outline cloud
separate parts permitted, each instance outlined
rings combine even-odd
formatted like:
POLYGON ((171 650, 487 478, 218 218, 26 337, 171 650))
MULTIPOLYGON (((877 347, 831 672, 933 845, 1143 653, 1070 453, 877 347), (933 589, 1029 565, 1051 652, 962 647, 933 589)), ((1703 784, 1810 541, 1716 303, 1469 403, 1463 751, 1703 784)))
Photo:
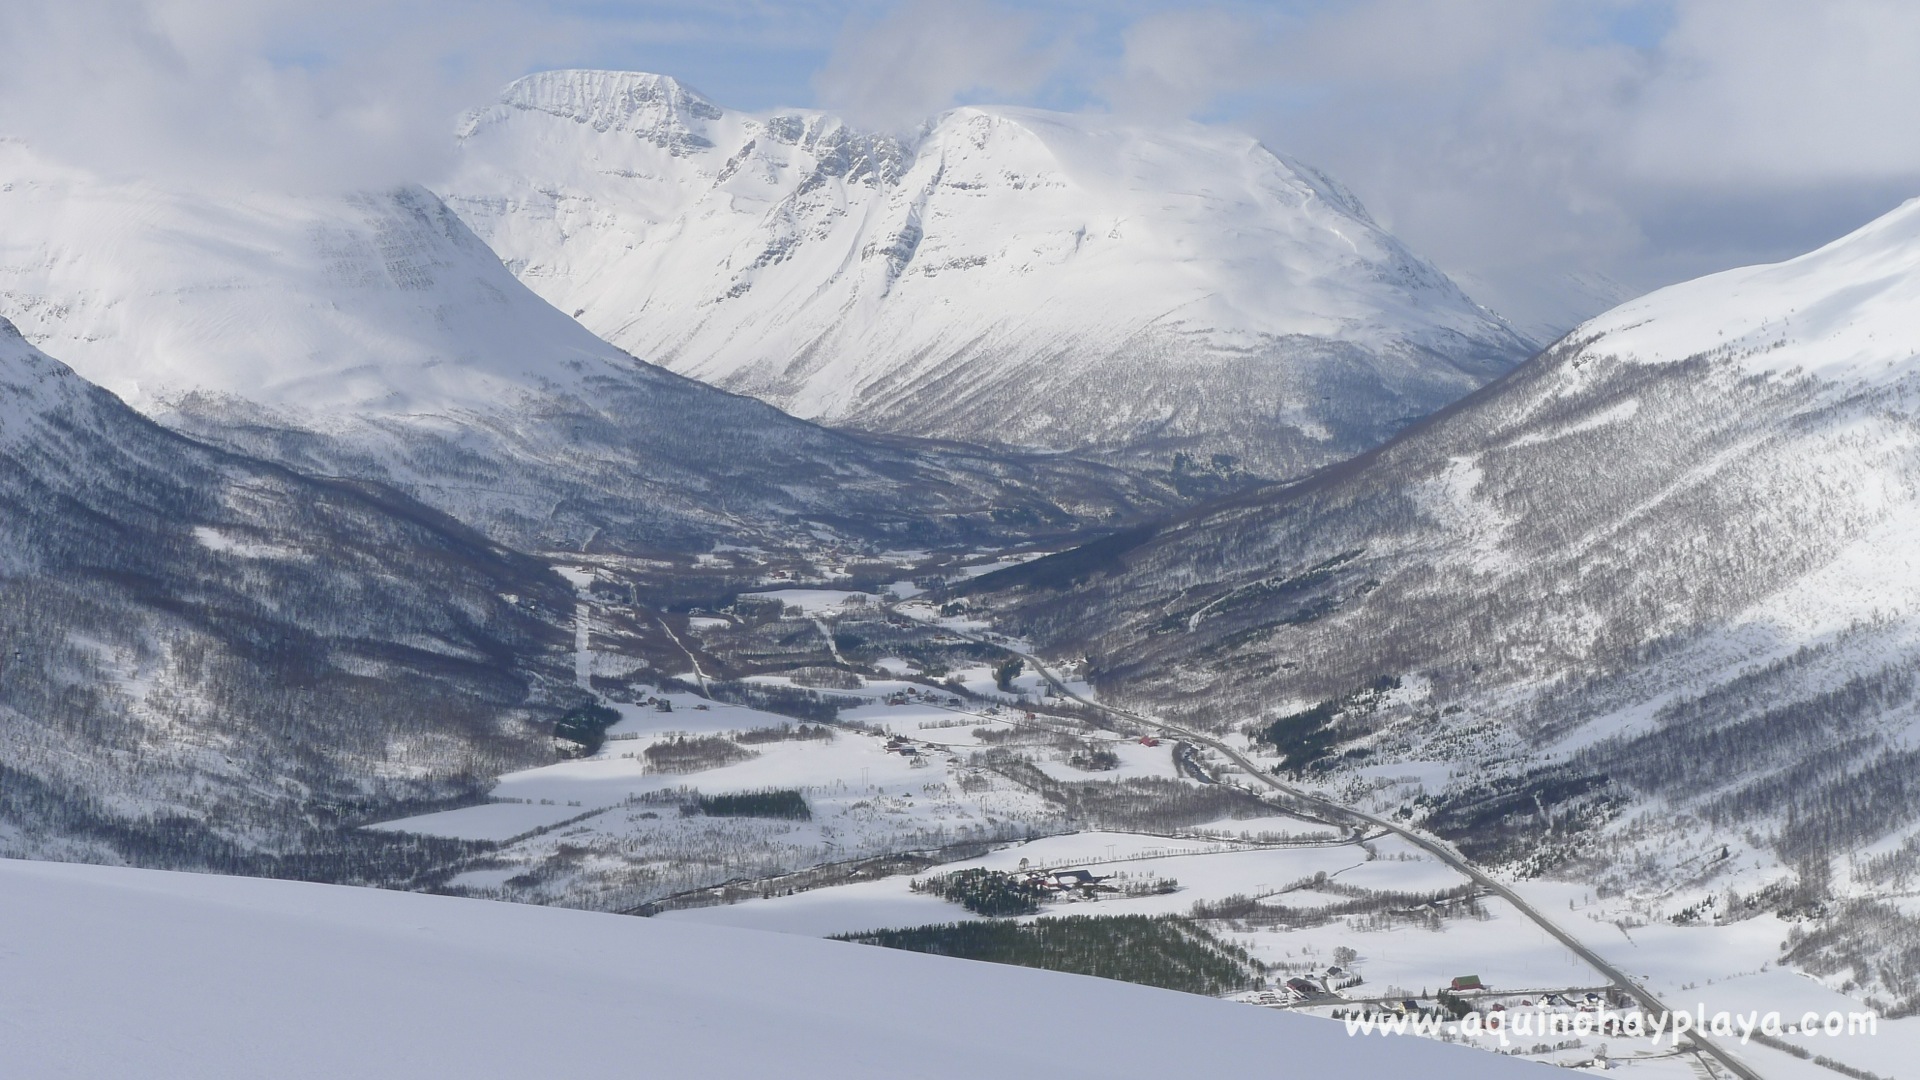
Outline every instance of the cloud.
POLYGON ((909 0, 877 18, 851 19, 813 85, 820 103, 864 127, 898 132, 909 130, 934 113, 967 99, 981 97, 1002 101, 1021 99, 1036 90, 1061 63, 1063 53, 1038 41, 1038 19, 988 0, 909 0))
POLYGON ((1231 119, 1279 148, 1330 169, 1359 191, 1381 221, 1498 306, 1547 333, 1628 293, 1750 260, 1783 258, 1847 230, 1920 190, 1920 130, 1907 115, 1920 90, 1912 43, 1920 40, 1920 6, 1899 0, 1758 0, 1733 5, 1717 0, 1357 0, 1340 4, 1223 4, 1202 10, 1166 8, 1140 17, 1124 35, 1124 51, 1098 91, 1113 109, 1155 119, 1171 113, 1231 119))
POLYGON ((1270 84, 1274 75, 1270 62, 1275 45, 1273 28, 1260 19, 1223 8, 1154 12, 1126 28, 1118 70, 1102 80, 1097 92, 1119 113, 1147 119, 1167 119, 1206 110, 1218 98, 1270 84))
POLYGON ((1799 183, 1909 176, 1920 170, 1920 126, 1914 123, 1914 102, 1920 102, 1920 6, 1904 0, 1835 0, 1814 4, 1772 0, 1736 4, 1685 3, 1636 102, 1624 142, 1629 167, 1639 175, 1698 183, 1779 182, 1799 183))
POLYGON ((0 6, 0 39, 11 43, 8 63, 0 66, 0 122, 6 133, 64 160, 113 175, 297 187, 364 187, 433 175, 448 143, 447 133, 457 113, 487 99, 557 34, 526 6, 434 3, 421 0, 345 0, 324 4, 271 0, 65 0, 0 6))
POLYGON ((619 66, 678 74, 731 107, 822 104, 863 125, 903 132, 954 103, 983 100, 1103 110, 1150 124, 1191 117, 1234 124, 1347 180, 1381 221, 1497 307, 1548 331, 1630 292, 1747 261, 1785 257, 1837 235, 1920 190, 1920 128, 1906 115, 1920 95, 1920 6, 1906 0, 1448 0, 1207 0, 949 0, 21 0, 0 4, 0 39, 12 47, 0 73, 0 136, 20 137, 54 156, 115 175, 284 187, 365 187, 440 176, 455 116, 487 101, 511 78, 547 66, 619 66))

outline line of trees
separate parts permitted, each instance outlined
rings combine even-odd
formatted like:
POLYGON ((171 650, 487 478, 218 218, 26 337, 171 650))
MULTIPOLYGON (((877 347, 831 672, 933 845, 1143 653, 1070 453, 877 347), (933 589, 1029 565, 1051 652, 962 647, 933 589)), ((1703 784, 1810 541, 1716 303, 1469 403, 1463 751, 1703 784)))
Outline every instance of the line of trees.
POLYGON ((1074 916, 1040 918, 1031 922, 975 921, 842 935, 841 940, 898 949, 1093 976, 1197 994, 1216 996, 1262 986, 1266 969, 1245 950, 1175 916, 1074 916))

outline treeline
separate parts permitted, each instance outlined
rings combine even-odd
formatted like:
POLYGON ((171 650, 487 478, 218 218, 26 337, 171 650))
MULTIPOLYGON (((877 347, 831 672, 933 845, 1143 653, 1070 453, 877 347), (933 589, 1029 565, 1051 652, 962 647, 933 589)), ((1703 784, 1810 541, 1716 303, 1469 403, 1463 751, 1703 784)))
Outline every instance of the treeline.
POLYGON ((652 770, 669 773, 686 773, 721 767, 747 760, 755 756, 755 752, 750 751, 728 739, 716 736, 680 736, 651 743, 641 753, 652 770))
POLYGON ((1266 969, 1242 948, 1222 940, 1187 921, 1171 916, 1075 916, 1041 918, 1031 922, 977 921, 842 935, 839 940, 918 952, 1085 975, 1215 997, 1261 986, 1266 969))
POLYGON ((733 735, 734 742, 749 745, 755 745, 786 741, 832 741, 835 737, 834 729, 823 725, 811 725, 803 723, 798 726, 784 724, 747 730, 733 735))
POLYGON ((1321 876, 1318 880, 1295 884, 1347 897, 1343 900, 1323 904, 1292 906, 1238 893, 1213 901, 1196 901, 1189 914, 1193 920, 1226 922, 1238 931, 1309 928, 1356 916, 1372 917, 1376 925, 1391 925, 1397 920, 1437 926, 1449 914, 1483 915, 1472 884, 1464 884, 1449 889, 1424 892, 1376 891, 1341 885, 1321 876))
POLYGON ((970 766, 990 770, 1044 797, 1056 813, 1079 829, 1111 829, 1119 831, 1162 832, 1223 819, 1260 817, 1273 813, 1274 808, 1246 790, 1226 784, 1197 785, 1161 777, 1135 777, 1101 782, 1057 781, 1020 754, 1001 746, 970 755, 970 766))
POLYGON ((716 795, 699 795, 691 805, 701 814, 710 817, 739 817, 811 820, 811 811, 800 791, 791 789, 767 789, 758 791, 716 795))
POLYGON ((833 723, 840 711, 865 704, 863 699, 842 695, 825 694, 804 688, 728 680, 708 682, 706 690, 713 700, 740 705, 816 724, 833 723))

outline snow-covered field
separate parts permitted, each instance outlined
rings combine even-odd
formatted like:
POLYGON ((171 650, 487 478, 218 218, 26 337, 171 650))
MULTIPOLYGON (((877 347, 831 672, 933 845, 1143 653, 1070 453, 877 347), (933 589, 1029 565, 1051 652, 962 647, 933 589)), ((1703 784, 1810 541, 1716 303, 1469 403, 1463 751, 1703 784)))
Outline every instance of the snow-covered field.
MULTIPOLYGON (((1539 909, 1563 915, 1558 924, 1636 977, 1674 1008, 1703 1006, 1708 1015, 1724 1010, 1739 1013, 1778 1011, 1786 1024, 1797 1025, 1806 1013, 1859 1013, 1862 1003, 1776 962, 1792 926, 1771 912, 1727 925, 1675 925, 1664 921, 1622 927, 1616 914, 1579 884, 1541 881, 1519 884, 1518 889, 1539 909)), ((1920 1016, 1879 1020, 1874 1035, 1789 1036, 1787 1040, 1809 1051, 1883 1076, 1906 1077, 1920 1058, 1920 1016)), ((1770 1077, 1832 1078, 1834 1074, 1802 1059, 1752 1044, 1743 1051, 1770 1077)))
POLYGON ((1280 1054, 1289 1068, 1367 1076, 1476 1077, 1545 1076, 1536 1066, 1415 1039, 1349 1038, 1337 1024, 1108 981, 800 938, 510 904, 309 884, 5 860, 0 866, 7 916, 0 935, 0 1068, 7 1076, 205 1080, 212 1077, 338 1078, 733 1077, 1135 1077, 1270 1075, 1280 1054))
MULTIPOLYGON (((1349 916, 1299 929, 1236 930, 1231 923, 1213 922, 1215 931, 1245 947, 1280 979, 1296 974, 1319 977, 1344 948, 1354 952, 1345 969, 1363 980, 1337 998, 1295 1008, 1325 1018, 1355 1002, 1417 998, 1427 1003, 1455 976, 1474 974, 1504 1002, 1535 1001, 1548 992, 1604 987, 1604 979, 1502 900, 1485 899, 1478 913, 1434 922, 1349 916)), ((1264 895, 1323 871, 1335 884, 1406 891, 1440 890, 1463 880, 1410 846, 1390 839, 1371 842, 1375 857, 1353 845, 1265 849, 1130 834, 1082 833, 1044 838, 938 868, 1084 867, 1105 874, 1174 878, 1179 890, 1163 895, 1047 905, 1038 917, 1065 914, 1188 914, 1195 902, 1242 894, 1264 895)), ((1787 930, 1771 915, 1728 927, 1685 927, 1657 924, 1620 931, 1577 887, 1535 883, 1523 889, 1542 910, 1578 909, 1559 921, 1638 976, 1673 1007, 1743 1015, 1776 1011, 1792 1026, 1806 1013, 1858 1012, 1860 1003, 1770 962, 1787 930)), ((977 918, 958 906, 910 890, 908 878, 897 877, 729 905, 666 912, 657 921, 825 936, 977 918)), ((1619 1035, 1512 1037, 1454 1035, 1481 1048, 1567 1064, 1606 1054, 1612 1068, 1641 1079, 1696 1077, 1698 1066, 1667 1044, 1619 1035)), ((1880 1020, 1873 1035, 1788 1037, 1808 1052, 1889 1077, 1902 1075, 1920 1042, 1920 1018, 1880 1020)), ((1751 1041, 1731 1048, 1769 1079, 1832 1080, 1833 1071, 1751 1041)), ((1291 907, 1310 908, 1342 900, 1308 886, 1276 897, 1291 907)), ((1245 994, 1247 1001, 1274 1001, 1273 995, 1245 994)))
POLYGON ((508 842, 491 867, 460 875, 452 884, 484 894, 597 907, 632 907, 677 891, 742 877, 755 878, 888 853, 1019 837, 1063 827, 1042 798, 967 766, 966 754, 979 746, 975 729, 1012 730, 1017 714, 1002 708, 987 716, 917 700, 897 706, 884 703, 912 684, 875 680, 856 692, 872 703, 845 711, 831 738, 736 742, 745 759, 688 771, 664 771, 649 760, 648 749, 687 740, 728 738, 797 724, 789 717, 678 692, 649 695, 671 706, 624 705, 602 751, 595 756, 511 774, 495 785, 491 803, 382 823, 382 829, 464 839, 508 842), (807 820, 689 815, 679 809, 694 793, 709 796, 769 790, 799 790, 811 813, 807 820), (544 866, 545 879, 525 878, 503 893, 509 864, 524 871, 544 866))
MULTIPOLYGON (((756 741, 743 734, 793 723, 786 717, 683 693, 652 692, 653 705, 624 705, 601 754, 503 777, 490 804, 391 822, 383 828, 506 843, 496 860, 455 877, 451 884, 472 894, 618 909, 727 880, 749 882, 724 905, 715 893, 694 894, 655 917, 662 924, 749 929, 812 937, 975 919, 965 908, 911 889, 916 876, 959 869, 1077 868, 1166 890, 1047 904, 1039 914, 1184 915, 1246 896, 1299 917, 1270 924, 1207 915, 1206 924, 1268 966, 1270 986, 1292 975, 1319 976, 1339 958, 1355 983, 1333 1001, 1295 1007, 1327 1017, 1343 1002, 1431 996, 1458 975, 1516 994, 1603 986, 1608 982, 1504 902, 1485 897, 1428 911, 1417 898, 1462 889, 1467 880, 1419 849, 1389 835, 1359 842, 1326 826, 1279 813, 1203 823, 1168 834, 1068 830, 1041 796, 967 762, 988 735, 1071 723, 1002 704, 966 700, 913 681, 870 677, 844 693, 867 703, 843 711, 833 739, 756 741), (962 839, 993 842, 989 853, 865 880, 783 878, 795 870, 911 850, 930 852, 962 839), (807 821, 706 817, 679 812, 688 788, 709 795, 772 789, 801 790, 813 815, 807 821), (647 748, 708 737, 728 738, 754 756, 688 772, 661 771, 649 764, 647 748), (1351 901, 1368 896, 1386 898, 1375 909, 1355 913, 1351 901)), ((1170 747, 1088 731, 1119 759, 1117 768, 1089 774, 1043 744, 1017 743, 1040 772, 1060 782, 1102 783, 1133 778, 1180 781, 1170 747)), ((1364 778, 1380 807, 1447 782, 1447 764, 1414 761, 1368 769, 1364 778)), ((1615 1038, 1611 1060, 1648 1079, 1690 1074, 1692 1058, 1615 1038)), ((1736 971, 1722 956, 1676 950, 1659 990, 1683 1001, 1703 971, 1736 971)), ((1606 1050, 1604 1037, 1522 1044, 1536 1059, 1576 1064, 1606 1050)), ((777 596, 829 618, 851 593, 794 589, 777 596)), ((1786 1060, 1788 1076, 1812 1065, 1772 1050, 1750 1046, 1749 1054, 1786 1060)), ((1701 1001, 1733 1008, 1747 999, 1719 994, 1701 1001)), ((1906 1036, 1892 1029, 1874 1048, 1898 1047, 1906 1036)), ((1815 994, 1843 1003, 1840 996, 1800 979, 1815 994)), ((1541 903, 1553 911, 1571 898, 1555 894, 1541 903)), ((1850 1059, 1870 1068, 1884 1052, 1850 1059)), ((1504 1049, 1495 1036, 1485 1036, 1485 1049, 1504 1049)))
MULTIPOLYGON (((1197 901, 1217 901, 1236 895, 1266 896, 1324 872, 1333 883, 1407 892, 1442 890, 1465 883, 1459 875, 1407 845, 1390 839, 1370 842, 1374 856, 1352 843, 1307 847, 1258 847, 1194 837, 1174 839, 1147 835, 1091 832, 1048 837, 1007 847, 988 856, 939 867, 940 871, 976 866, 1013 871, 1024 861, 1033 867, 1084 867, 1097 873, 1173 879, 1179 889, 1162 895, 1046 905, 1040 915, 1188 914, 1197 901)), ((1363 994, 1432 992, 1458 974, 1478 974, 1493 986, 1592 986, 1599 978, 1530 923, 1497 901, 1486 901, 1486 918, 1449 918, 1439 930, 1408 920, 1379 928, 1343 918, 1321 927, 1229 935, 1264 962, 1278 966, 1327 965, 1335 949, 1345 944, 1362 954, 1354 969, 1366 978, 1363 994)), ((660 919, 833 935, 900 925, 898 918, 909 913, 928 923, 970 918, 964 909, 913 893, 905 876, 877 882, 663 914, 660 919)), ((1274 897, 1291 907, 1323 907, 1343 898, 1306 889, 1274 897)))

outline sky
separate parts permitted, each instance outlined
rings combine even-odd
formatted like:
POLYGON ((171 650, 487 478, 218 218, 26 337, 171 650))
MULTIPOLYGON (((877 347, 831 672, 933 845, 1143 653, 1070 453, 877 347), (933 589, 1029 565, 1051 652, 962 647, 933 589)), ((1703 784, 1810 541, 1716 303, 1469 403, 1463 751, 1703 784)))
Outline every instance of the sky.
POLYGON ((0 72, 0 132, 98 171, 197 182, 355 187, 434 178, 443 166, 453 119, 515 76, 543 68, 584 66, 667 72, 729 108, 826 107, 864 125, 905 132, 955 103, 1007 103, 1107 113, 1140 124, 1203 122, 1231 126, 1342 178, 1380 221, 1487 303, 1543 337, 1645 289, 1737 265, 1788 257, 1843 234, 1920 192, 1920 3, 1898 0, 1380 0, 1177 3, 1166 0, 796 0, 541 0, 10 0, 0 7, 0 39, 14 44, 0 72))

